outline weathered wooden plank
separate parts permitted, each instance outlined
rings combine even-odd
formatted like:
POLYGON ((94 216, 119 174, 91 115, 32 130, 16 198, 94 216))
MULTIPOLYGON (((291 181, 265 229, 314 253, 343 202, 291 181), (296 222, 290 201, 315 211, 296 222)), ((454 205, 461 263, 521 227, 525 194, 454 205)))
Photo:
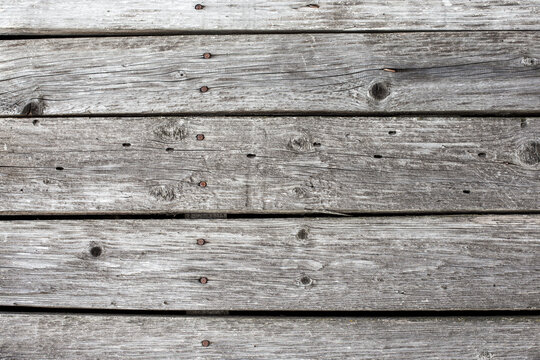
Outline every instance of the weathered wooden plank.
POLYGON ((415 33, 321 34, 141 37, 42 39, 0 42, 0 115, 33 114, 57 115, 75 114, 191 113, 296 112, 385 113, 412 112, 524 112, 539 111, 540 105, 540 32, 458 32, 440 33, 421 32, 415 33))
POLYGON ((78 1, 68 0, 46 2, 38 0, 16 0, 3 3, 0 13, 0 34, 19 35, 111 33, 126 32, 201 31, 315 31, 432 30, 539 30, 540 4, 538 0, 521 1, 505 0, 491 0, 488 4, 481 0, 446 0, 442 1, 400 0, 379 1, 375 0, 319 0, 309 1, 273 0, 201 1, 198 7, 197 2, 160 0, 150 2, 142 0, 118 1, 93 0, 78 1))
POLYGON ((24 314, 3 313, 0 317, 3 335, 0 339, 0 357, 7 359, 93 359, 100 358, 161 359, 183 358, 196 359, 447 359, 527 359, 536 360, 540 355, 540 321, 538 317, 397 318, 364 318, 332 317, 328 318, 266 317, 196 317, 24 314))
POLYGON ((0 118, 0 172, 0 214, 87 213, 174 213, 194 212, 237 213, 372 212, 527 211, 540 209, 540 120, 536 118, 444 118, 430 117, 380 118, 298 117, 176 117, 172 118, 42 118, 38 119, 0 118))
POLYGON ((0 222, 1 251, 0 255, 1 305, 111 309, 222 310, 423 310, 540 309, 540 216, 507 216, 405 217, 263 219, 167 220, 9 221, 0 222))

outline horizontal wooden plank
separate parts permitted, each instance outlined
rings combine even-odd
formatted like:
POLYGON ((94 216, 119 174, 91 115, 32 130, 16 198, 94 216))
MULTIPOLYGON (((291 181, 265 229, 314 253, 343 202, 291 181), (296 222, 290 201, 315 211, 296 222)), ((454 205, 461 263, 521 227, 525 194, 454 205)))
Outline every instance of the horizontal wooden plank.
POLYGON ((491 0, 488 4, 481 0, 450 0, 431 2, 419 0, 391 0, 387 1, 367 0, 315 0, 311 1, 272 0, 200 1, 200 6, 194 1, 157 0, 150 2, 142 0, 118 1, 93 0, 78 1, 68 0, 46 2, 38 0, 18 0, 4 3, 0 12, 0 34, 17 35, 112 33, 125 32, 204 31, 314 31, 434 30, 539 30, 540 2, 536 0, 523 1, 505 0, 491 0))
POLYGON ((540 209, 540 120, 536 118, 486 118, 386 117, 374 118, 304 117, 182 117, 150 118, 0 118, 0 172, 0 214, 123 213, 213 212, 237 213, 369 212, 527 211, 540 209))
POLYGON ((78 114, 187 113, 231 113, 338 112, 342 113, 463 112, 532 112, 540 109, 540 32, 454 32, 444 33, 417 32, 409 33, 250 35, 36 39, 0 42, 0 115, 36 114, 55 115, 78 114))
POLYGON ((158 220, 16 221, 0 222, 1 251, 0 255, 1 305, 114 309, 223 310, 419 310, 540 309, 540 216, 517 216, 405 217, 189 220, 167 219, 158 220))
POLYGON ((0 357, 7 359, 93 359, 100 358, 161 359, 167 358, 212 359, 430 359, 524 359, 537 360, 540 354, 540 321, 538 317, 403 318, 350 318, 213 317, 129 316, 41 314, 13 314, 5 313, 0 315, 3 335, 0 339, 0 357))

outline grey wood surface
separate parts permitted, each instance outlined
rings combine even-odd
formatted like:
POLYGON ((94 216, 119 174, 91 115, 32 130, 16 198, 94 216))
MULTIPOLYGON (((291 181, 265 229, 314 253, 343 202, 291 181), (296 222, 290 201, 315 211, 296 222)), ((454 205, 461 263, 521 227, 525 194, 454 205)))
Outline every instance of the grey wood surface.
POLYGON ((305 34, 143 37, 67 38, 37 39, 4 41, 0 43, 0 115, 39 114, 50 115, 83 114, 186 113, 251 113, 322 112, 367 114, 415 112, 456 113, 534 112, 540 110, 540 32, 459 32, 437 33, 427 32, 351 34, 305 34), (202 57, 207 52, 211 58, 202 57))
POLYGON ((540 355, 540 322, 538 317, 428 318, 365 318, 331 317, 327 318, 209 317, 136 316, 38 314, 15 314, 3 313, 0 317, 3 335, 0 339, 0 358, 5 359, 179 359, 414 359, 468 359, 481 360, 502 359, 537 360, 540 355), (206 339, 208 347, 201 346, 206 339))
POLYGON ((208 212, 219 213, 389 212, 522 211, 540 210, 540 119, 533 118, 365 117, 168 117, 122 118, 4 118, 0 119, 0 191, 2 195, 0 214, 44 214, 208 212))
POLYGON ((217 310, 415 310, 540 309, 540 216, 517 215, 511 216, 402 217, 265 219, 166 220, 106 220, 8 221, 0 222, 1 251, 0 256, 0 305, 110 309, 217 310))
POLYGON ((34 35, 51 34, 112 33, 123 32, 220 31, 314 31, 435 30, 539 30, 540 2, 536 0, 521 1, 507 0, 492 0, 488 2, 480 0, 445 0, 441 1, 403 0, 380 1, 376 0, 314 0, 310 1, 288 0, 235 0, 199 0, 202 10, 196 10, 197 1, 145 0, 116 1, 96 0, 57 0, 53 1, 31 0, 2 0, 0 15, 0 34, 30 34, 34 35))

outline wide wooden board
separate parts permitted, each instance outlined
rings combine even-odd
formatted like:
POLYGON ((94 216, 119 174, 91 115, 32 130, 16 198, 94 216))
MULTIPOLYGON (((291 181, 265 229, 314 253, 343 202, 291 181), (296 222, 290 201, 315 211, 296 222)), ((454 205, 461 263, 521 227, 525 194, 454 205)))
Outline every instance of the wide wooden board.
POLYGON ((230 1, 226 0, 184 1, 161 0, 149 1, 141 0, 119 1, 93 0, 58 0, 52 1, 30 0, 16 0, 2 2, 0 14, 0 35, 15 35, 28 34, 35 35, 52 34, 69 35, 78 34, 143 33, 225 31, 343 31, 456 30, 539 30, 540 2, 536 0, 521 1, 507 0, 491 0, 488 4, 481 0, 446 0, 442 1, 400 0, 379 1, 375 0, 293 0, 242 0, 230 1))
POLYGON ((138 316, 40 314, 15 314, 5 313, 0 315, 2 334, 0 338, 0 357, 7 359, 108 359, 112 358, 147 359, 342 359, 471 359, 477 360, 504 359, 525 359, 536 360, 540 355, 540 322, 538 317, 400 318, 369 318, 331 317, 327 318, 269 317, 202 317, 138 316))
POLYGON ((73 38, 36 39, 4 41, 0 43, 0 115, 32 114, 37 115, 165 113, 327 113, 372 114, 413 112, 448 113, 483 113, 534 112, 540 110, 540 32, 488 32, 329 34, 304 34, 201 36, 73 38))
POLYGON ((509 216, 404 217, 187 220, 170 219, 156 220, 106 220, 8 221, 0 222, 0 305, 108 309, 213 310, 413 310, 540 309, 540 216, 509 216))
POLYGON ((364 213, 393 212, 540 211, 540 122, 539 118, 357 117, 150 117, 138 118, 0 118, 0 191, 2 195, 0 214, 175 213, 193 212, 236 213, 290 213, 325 212, 364 213))

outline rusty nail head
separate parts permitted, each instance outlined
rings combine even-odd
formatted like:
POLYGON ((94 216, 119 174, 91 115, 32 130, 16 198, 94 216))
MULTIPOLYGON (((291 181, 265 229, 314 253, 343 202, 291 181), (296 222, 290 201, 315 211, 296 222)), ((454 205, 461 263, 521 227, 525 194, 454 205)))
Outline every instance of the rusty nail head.
POLYGON ((210 345, 210 341, 208 340, 203 340, 201 343, 203 347, 208 347, 210 345))
POLYGON ((206 86, 202 86, 200 89, 201 92, 204 93, 208 91, 210 89, 206 86))
POLYGON ((203 245, 206 243, 205 239, 200 238, 198 239, 197 240, 197 244, 202 246, 203 245))
POLYGON ((197 140, 200 141, 204 140, 205 139, 205 135, 203 134, 197 134, 196 137, 197 140))
POLYGON ((206 284, 208 282, 208 278, 204 277, 201 277, 199 280, 200 283, 202 284, 206 284))
POLYGON ((207 182, 205 181, 201 181, 199 184, 199 186, 204 187, 206 187, 207 186, 207 182))
POLYGON ((207 59, 208 59, 212 57, 211 53, 207 52, 206 51, 203 55, 204 58, 207 59))
POLYGON ((204 6, 200 4, 196 4, 195 7, 196 10, 201 10, 205 7, 204 6))

